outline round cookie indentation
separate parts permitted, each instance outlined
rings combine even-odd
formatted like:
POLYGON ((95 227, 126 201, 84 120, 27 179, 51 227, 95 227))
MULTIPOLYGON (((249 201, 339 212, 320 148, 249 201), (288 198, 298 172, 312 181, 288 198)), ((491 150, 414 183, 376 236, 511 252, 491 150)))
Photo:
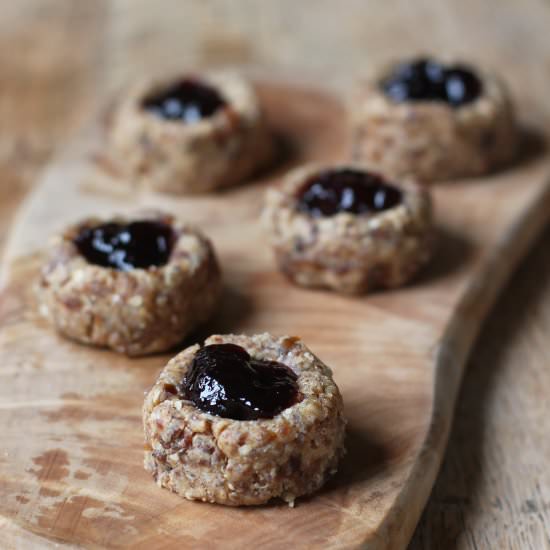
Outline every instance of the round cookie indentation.
POLYGON ((400 190, 386 182, 382 177, 377 174, 350 168, 339 168, 326 170, 310 177, 298 191, 297 196, 297 209, 314 217, 328 217, 343 212, 358 214, 379 212, 396 206, 401 203, 402 194, 400 190))
POLYGON ((459 107, 473 101, 478 98, 483 89, 481 81, 473 69, 464 65, 445 65, 433 59, 421 58, 401 63, 395 67, 391 73, 381 81, 380 86, 387 96, 396 102, 411 101, 443 101, 454 107, 459 107))
POLYGON ((84 227, 74 240, 75 245, 88 262, 100 266, 126 271, 137 268, 159 267, 166 264, 170 256, 175 239, 174 232, 169 225, 159 221, 138 220, 127 224, 111 222, 89 227, 84 227))
POLYGON ((296 374, 288 367, 282 363, 252 358, 246 350, 240 346, 226 343, 205 346, 198 351, 194 358, 190 368, 180 387, 182 394, 203 411, 222 417, 238 420, 255 420, 261 418, 271 418, 296 402, 299 396, 296 374))
POLYGON ((166 120, 179 121, 190 124, 211 116, 226 105, 226 101, 215 88, 195 79, 185 78, 145 98, 142 105, 144 109, 166 120))

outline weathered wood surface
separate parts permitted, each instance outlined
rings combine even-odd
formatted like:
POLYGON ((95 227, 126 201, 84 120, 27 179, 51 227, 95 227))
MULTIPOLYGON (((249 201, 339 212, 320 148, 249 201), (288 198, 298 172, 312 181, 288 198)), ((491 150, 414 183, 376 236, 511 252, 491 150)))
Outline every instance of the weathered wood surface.
MULTIPOLYGON (((323 70, 338 85, 345 86, 354 71, 400 53, 419 50, 454 51, 502 69, 515 91, 523 90, 528 102, 545 97, 550 75, 550 4, 538 1, 458 2, 396 2, 380 4, 350 1, 338 8, 338 19, 330 2, 281 5, 250 2, 169 2, 121 1, 71 2, 44 0, 7 3, 0 18, 0 113, 2 124, 0 139, 0 198, 2 238, 18 202, 56 146, 65 143, 68 137, 112 89, 144 70, 223 64, 288 65, 312 74, 323 70)), ((415 548, 543 548, 549 544, 549 489, 548 406, 544 403, 550 387, 547 365, 548 345, 544 335, 550 327, 548 315, 550 258, 544 242, 550 237, 547 233, 510 286, 476 346, 459 403, 458 414, 445 465, 411 546, 415 548)), ((2 532, 11 532, 17 527, 3 518, 2 532)), ((27 535, 28 547, 33 547, 33 536, 27 535)))

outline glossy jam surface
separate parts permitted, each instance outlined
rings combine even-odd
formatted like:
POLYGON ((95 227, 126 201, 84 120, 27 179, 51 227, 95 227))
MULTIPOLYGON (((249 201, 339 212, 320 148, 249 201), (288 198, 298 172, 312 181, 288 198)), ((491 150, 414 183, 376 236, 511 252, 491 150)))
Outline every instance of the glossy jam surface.
POLYGON ((374 213, 392 208, 400 204, 402 200, 402 194, 400 190, 388 184, 379 175, 352 169, 338 169, 334 170, 327 170, 310 178, 297 193, 297 204, 300 211, 315 217, 326 217, 335 215, 342 212, 357 214, 374 213))
POLYGON ((153 266, 161 266, 167 263, 175 240, 172 228, 167 224, 156 221, 136 221, 128 224, 108 223, 89 228, 83 229, 74 241, 80 253, 90 263, 123 271, 128 271, 135 268, 147 268, 153 266))
POLYGON ((189 124, 211 116, 220 109, 224 107, 226 103, 219 93, 213 88, 197 80, 189 79, 184 79, 169 87, 145 99, 143 103, 144 109, 166 120, 180 121, 189 124))
POLYGON ((381 86, 386 95, 397 102, 410 101, 444 101, 454 107, 458 107, 473 101, 481 94, 482 88, 481 82, 474 72, 469 68, 461 65, 445 66, 431 59, 418 59, 413 61, 400 64, 395 68, 394 72, 381 82, 381 86))
POLYGON ((299 395, 296 374, 287 366, 277 362, 252 359, 244 348, 233 344, 216 344, 202 347, 196 354, 188 372, 181 385, 180 392, 200 409, 206 412, 226 418, 238 420, 253 420, 261 418, 272 418, 280 412, 296 403, 299 395))

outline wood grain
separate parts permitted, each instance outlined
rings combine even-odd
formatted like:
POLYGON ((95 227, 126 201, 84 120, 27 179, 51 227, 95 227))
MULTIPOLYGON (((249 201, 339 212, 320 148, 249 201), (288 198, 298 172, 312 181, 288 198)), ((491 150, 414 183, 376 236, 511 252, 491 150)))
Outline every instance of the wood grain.
POLYGON ((550 442, 547 436, 549 407, 547 397, 550 386, 547 336, 550 325, 550 253, 548 247, 550 234, 547 230, 504 292, 472 352, 460 394, 452 432, 442 468, 427 506, 410 545, 410 550, 492 548, 540 550, 550 548, 550 477, 548 466, 550 442))
MULTIPOLYGON (((449 52, 484 61, 502 72, 515 91, 525 91, 548 114, 547 90, 550 71, 550 43, 547 39, 550 22, 550 2, 540 0, 450 1, 443 4, 429 0, 418 0, 412 8, 406 0, 384 3, 345 0, 335 19, 331 2, 317 2, 315 10, 290 2, 262 4, 261 9, 254 2, 214 0, 204 3, 117 1, 76 2, 57 0, 24 0, 5 4, 0 21, 0 108, 3 130, 0 136, 0 240, 13 215, 17 203, 58 144, 64 142, 107 92, 139 72, 193 65, 201 66, 221 63, 292 66, 304 72, 323 72, 343 89, 357 71, 394 56, 419 50, 449 52)), ((548 428, 548 413, 544 397, 550 390, 550 382, 547 370, 550 290, 550 256, 545 244, 550 237, 547 232, 509 288, 476 346, 459 402, 458 415, 447 462, 410 548, 542 548, 550 544, 549 451, 544 445, 548 428)), ((2 532, 15 529, 17 525, 3 520, 2 532)))
POLYGON ((443 454, 465 358, 481 322, 498 292, 550 213, 549 160, 531 141, 517 165, 491 178, 454 183, 435 189, 440 250, 430 268, 412 287, 358 299, 294 288, 277 272, 257 224, 264 188, 292 164, 318 159, 328 160, 346 157, 348 131, 341 105, 329 95, 281 84, 259 86, 272 129, 287 142, 287 154, 273 172, 257 181, 214 196, 179 198, 129 191, 105 175, 96 159, 103 142, 101 128, 88 132, 55 161, 20 211, 6 249, 1 310, 0 361, 3 376, 18 375, 2 387, 4 449, 0 494, 0 513, 29 532, 53 540, 100 548, 126 546, 179 548, 205 544, 227 548, 247 546, 308 548, 314 546, 341 548, 367 543, 368 548, 402 548, 407 544, 429 493, 443 454), (344 397, 349 425, 348 454, 337 477, 320 494, 301 502, 294 511, 280 505, 244 510, 186 502, 156 487, 142 468, 141 400, 166 357, 133 360, 70 343, 57 336, 36 315, 32 291, 45 236, 90 213, 122 212, 146 206, 166 209, 202 227, 215 242, 225 272, 226 290, 219 314, 207 332, 267 332, 298 335, 333 368, 344 397))

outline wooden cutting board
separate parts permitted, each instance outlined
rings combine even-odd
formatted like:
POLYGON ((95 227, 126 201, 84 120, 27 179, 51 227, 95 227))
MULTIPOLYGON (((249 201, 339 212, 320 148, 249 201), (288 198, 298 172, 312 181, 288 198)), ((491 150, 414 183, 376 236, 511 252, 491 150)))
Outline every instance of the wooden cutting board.
MULTIPOLYGON (((189 198, 178 198, 126 191, 109 176, 109 168, 101 159, 103 128, 96 124, 53 163, 19 213, 7 247, 0 300, 0 527, 6 548, 46 548, 61 544, 92 548, 348 548, 366 544, 368 548, 405 548, 428 496, 443 455, 465 359, 481 323, 510 274, 550 215, 550 158, 536 135, 526 135, 524 153, 515 165, 491 177, 439 185, 434 192, 439 237, 436 258, 409 287, 356 299, 293 287, 277 271, 257 221, 265 188, 293 165, 306 161, 343 159, 349 150, 344 112, 339 102, 328 93, 289 85, 264 83, 258 87, 271 123, 284 145, 278 166, 258 180, 219 194, 189 198), (169 355, 133 359, 79 345, 58 337, 36 313, 33 288, 47 236, 86 215, 131 211, 142 206, 163 208, 199 225, 212 238, 221 259, 226 287, 218 314, 201 335, 217 332, 263 332, 297 335, 330 366, 343 393, 348 421, 347 455, 334 479, 319 494, 298 501, 294 510, 282 504, 240 509, 188 502, 156 486, 142 467, 143 441, 140 410, 143 399, 169 355)), ((536 120, 536 108, 522 114, 536 120)))

